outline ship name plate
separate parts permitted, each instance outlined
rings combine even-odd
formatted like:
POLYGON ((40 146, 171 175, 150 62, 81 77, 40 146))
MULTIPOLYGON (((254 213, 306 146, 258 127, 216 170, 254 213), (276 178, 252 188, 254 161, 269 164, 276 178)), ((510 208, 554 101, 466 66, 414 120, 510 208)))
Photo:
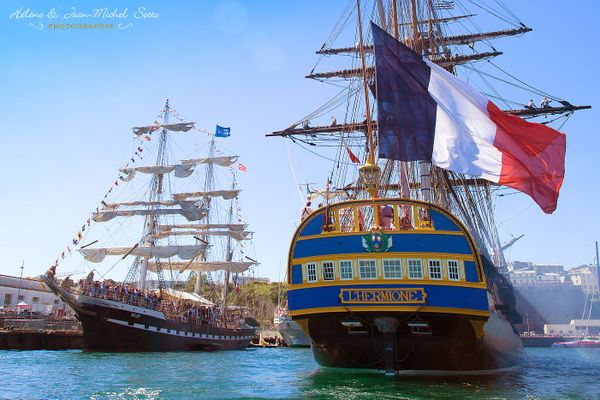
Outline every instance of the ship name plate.
POLYGON ((339 298, 342 304, 424 304, 427 296, 424 288, 349 288, 344 288, 340 290, 339 298))

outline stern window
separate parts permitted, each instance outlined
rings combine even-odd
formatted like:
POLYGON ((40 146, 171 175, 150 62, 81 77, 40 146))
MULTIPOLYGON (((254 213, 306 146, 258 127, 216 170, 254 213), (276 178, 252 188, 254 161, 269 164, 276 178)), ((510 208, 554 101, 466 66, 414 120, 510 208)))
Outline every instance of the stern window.
POLYGON ((388 259, 390 260, 383 259, 383 268, 384 278, 389 279, 402 279, 402 264, 400 259, 388 259))
POLYGON ((307 281, 310 282, 315 282, 317 281, 316 264, 314 263, 308 263, 310 264, 306 264, 307 277, 307 281))
POLYGON ((352 261, 349 260, 339 261, 340 271, 340 278, 343 280, 352 280, 353 278, 352 261))
POLYGON ((420 259, 409 259, 408 262, 408 274, 409 279, 422 279, 423 277, 422 263, 420 259))
POLYGON ((460 276, 459 267, 458 261, 454 260, 448 260, 448 276, 449 280, 454 280, 456 281, 460 280, 460 276))
POLYGON ((377 279, 377 272, 376 261, 374 260, 359 260, 359 274, 361 279, 377 279))
POLYGON ((330 280, 334 280, 334 263, 331 261, 327 261, 322 263, 322 266, 323 280, 329 281, 330 280))
POLYGON ((441 280, 442 278, 442 272, 441 261, 439 260, 429 260, 429 275, 430 279, 437 280, 441 280))

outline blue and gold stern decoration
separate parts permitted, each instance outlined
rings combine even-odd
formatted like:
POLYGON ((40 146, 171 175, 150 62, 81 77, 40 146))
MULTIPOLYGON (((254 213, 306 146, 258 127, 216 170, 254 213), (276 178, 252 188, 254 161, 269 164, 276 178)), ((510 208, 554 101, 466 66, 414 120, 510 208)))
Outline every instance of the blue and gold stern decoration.
POLYGON ((462 223, 445 209, 430 203, 415 200, 397 199, 369 199, 345 201, 317 209, 301 222, 293 237, 288 258, 288 304, 291 317, 301 319, 307 316, 326 313, 371 312, 413 312, 454 314, 487 318, 489 314, 487 291, 480 257, 472 237, 462 223))
POLYGON ((362 244, 366 251, 371 252, 385 252, 391 249, 393 245, 393 239, 391 236, 384 233, 379 229, 374 230, 369 234, 362 236, 362 244))

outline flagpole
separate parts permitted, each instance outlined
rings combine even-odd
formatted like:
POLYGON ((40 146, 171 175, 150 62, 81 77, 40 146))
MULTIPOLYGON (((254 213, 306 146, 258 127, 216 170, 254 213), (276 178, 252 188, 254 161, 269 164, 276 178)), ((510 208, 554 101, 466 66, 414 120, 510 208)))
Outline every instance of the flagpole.
POLYGON ((19 298, 22 285, 22 279, 24 267, 24 259, 20 268, 21 270, 19 282, 19 286, 17 296, 16 304, 20 303, 19 302, 19 298))

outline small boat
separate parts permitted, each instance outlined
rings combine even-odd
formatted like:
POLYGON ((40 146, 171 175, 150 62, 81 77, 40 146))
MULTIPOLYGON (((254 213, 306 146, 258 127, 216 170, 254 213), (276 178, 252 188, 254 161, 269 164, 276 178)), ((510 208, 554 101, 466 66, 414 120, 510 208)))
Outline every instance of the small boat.
POLYGON ((311 341, 302 328, 295 322, 292 319, 289 315, 286 309, 279 308, 275 311, 274 322, 275 327, 286 343, 290 347, 311 347, 311 341))

